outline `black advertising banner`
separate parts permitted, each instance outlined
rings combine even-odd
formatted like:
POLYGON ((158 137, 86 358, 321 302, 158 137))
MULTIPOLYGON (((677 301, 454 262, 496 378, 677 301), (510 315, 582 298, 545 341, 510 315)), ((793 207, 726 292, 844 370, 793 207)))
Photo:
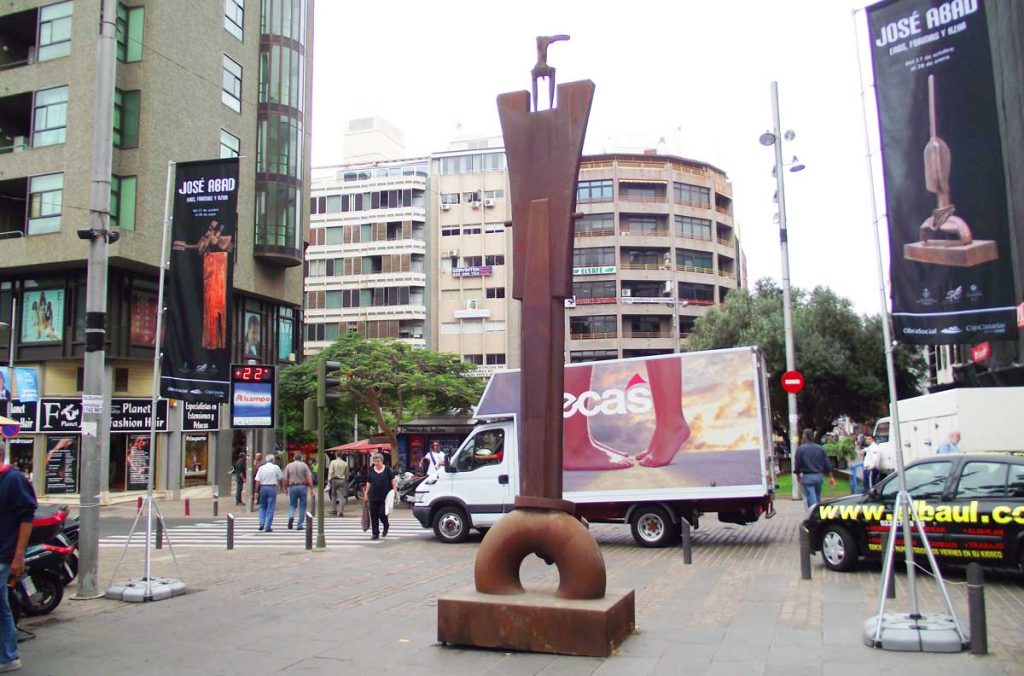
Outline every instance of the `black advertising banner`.
POLYGON ((47 440, 47 452, 44 465, 45 471, 45 494, 55 494, 78 493, 78 471, 79 439, 78 435, 48 435, 47 440))
POLYGON ((148 434, 128 435, 126 458, 126 490, 146 490, 148 486, 149 469, 151 464, 150 442, 148 434))
POLYGON ((883 168, 889 225, 893 323, 897 341, 919 344, 955 344, 1016 337, 1005 181, 986 19, 983 0, 890 0, 867 8, 882 147, 883 168))
MULTIPOLYGON (((66 398, 47 399, 39 401, 38 432, 51 433, 57 432, 76 433, 81 432, 82 416, 82 400, 66 398)), ((110 424, 110 432, 114 433, 150 430, 152 399, 116 399, 111 399, 110 424)), ((156 431, 167 431, 167 400, 157 400, 156 431)), ((29 416, 27 412, 22 415, 21 420, 35 423, 36 416, 34 412, 29 416)))
POLYGON ((238 158, 182 163, 176 165, 171 254, 166 286, 166 330, 160 394, 166 397, 187 401, 228 402, 231 347, 231 294, 233 286, 233 265, 237 218, 238 158))
POLYGON ((183 431, 216 431, 220 429, 219 420, 219 405, 203 402, 185 402, 184 407, 184 414, 183 431))
POLYGON ((38 402, 34 401, 30 402, 23 401, 19 399, 14 399, 11 403, 9 416, 20 424, 22 434, 36 431, 38 402))

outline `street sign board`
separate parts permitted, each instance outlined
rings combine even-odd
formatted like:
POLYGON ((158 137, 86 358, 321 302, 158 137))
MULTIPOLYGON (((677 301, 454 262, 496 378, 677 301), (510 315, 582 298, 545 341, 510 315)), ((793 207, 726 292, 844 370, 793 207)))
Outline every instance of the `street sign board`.
POLYGON ((782 375, 781 382, 784 391, 791 394, 798 394, 804 387, 805 383, 803 375, 798 371, 787 371, 782 375))
POLYGON ((271 428, 275 426, 274 416, 276 407, 274 382, 275 374, 275 367, 271 365, 233 364, 231 370, 231 400, 230 415, 232 428, 271 428))

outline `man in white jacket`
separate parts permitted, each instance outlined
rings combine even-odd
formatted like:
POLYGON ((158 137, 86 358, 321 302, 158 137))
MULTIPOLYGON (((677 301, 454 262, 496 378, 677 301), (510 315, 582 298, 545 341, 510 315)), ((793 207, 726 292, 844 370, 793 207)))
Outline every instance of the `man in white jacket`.
POLYGON ((863 467, 865 490, 868 491, 879 481, 879 467, 881 459, 881 449, 875 441, 874 437, 870 435, 865 435, 865 443, 867 444, 863 450, 863 467))

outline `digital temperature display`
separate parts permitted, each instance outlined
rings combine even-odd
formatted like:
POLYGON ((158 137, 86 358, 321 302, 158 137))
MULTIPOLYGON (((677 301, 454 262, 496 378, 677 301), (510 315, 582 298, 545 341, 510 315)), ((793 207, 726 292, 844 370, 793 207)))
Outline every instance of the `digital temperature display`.
POLYGON ((272 383, 274 380, 274 367, 267 365, 233 365, 231 378, 232 382, 245 383, 272 383))

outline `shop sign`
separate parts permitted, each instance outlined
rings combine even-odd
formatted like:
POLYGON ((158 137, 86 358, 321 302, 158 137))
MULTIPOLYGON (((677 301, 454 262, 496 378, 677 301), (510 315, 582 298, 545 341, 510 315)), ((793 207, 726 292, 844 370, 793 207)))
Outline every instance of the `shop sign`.
POLYGON ((39 403, 38 422, 38 431, 47 433, 56 432, 77 432, 81 429, 82 415, 82 407, 81 400, 77 398, 61 398, 59 399, 42 399, 39 403))
MULTIPOLYGON (((149 431, 152 424, 151 420, 152 400, 128 399, 112 399, 110 425, 110 432, 130 432, 149 431)), ((156 431, 167 431, 167 400, 157 400, 157 410, 156 431)))
POLYGON ((468 266, 466 267, 455 267, 451 269, 451 276, 456 278, 463 277, 474 277, 491 276, 493 273, 493 266, 468 266))
POLYGON ((220 429, 219 418, 219 404, 204 402, 184 402, 184 414, 183 431, 216 431, 220 429))
POLYGON ((9 417, 17 421, 20 425, 22 433, 30 433, 36 430, 38 402, 32 401, 23 401, 19 399, 13 399, 11 404, 9 417))
POLYGON ((612 265, 607 266, 597 266, 575 267, 572 268, 572 274, 575 276, 606 274, 614 274, 616 271, 616 266, 612 265))
POLYGON ((45 462, 45 493, 50 494, 78 493, 78 473, 79 437, 66 435, 52 435, 47 437, 47 452, 45 462))

